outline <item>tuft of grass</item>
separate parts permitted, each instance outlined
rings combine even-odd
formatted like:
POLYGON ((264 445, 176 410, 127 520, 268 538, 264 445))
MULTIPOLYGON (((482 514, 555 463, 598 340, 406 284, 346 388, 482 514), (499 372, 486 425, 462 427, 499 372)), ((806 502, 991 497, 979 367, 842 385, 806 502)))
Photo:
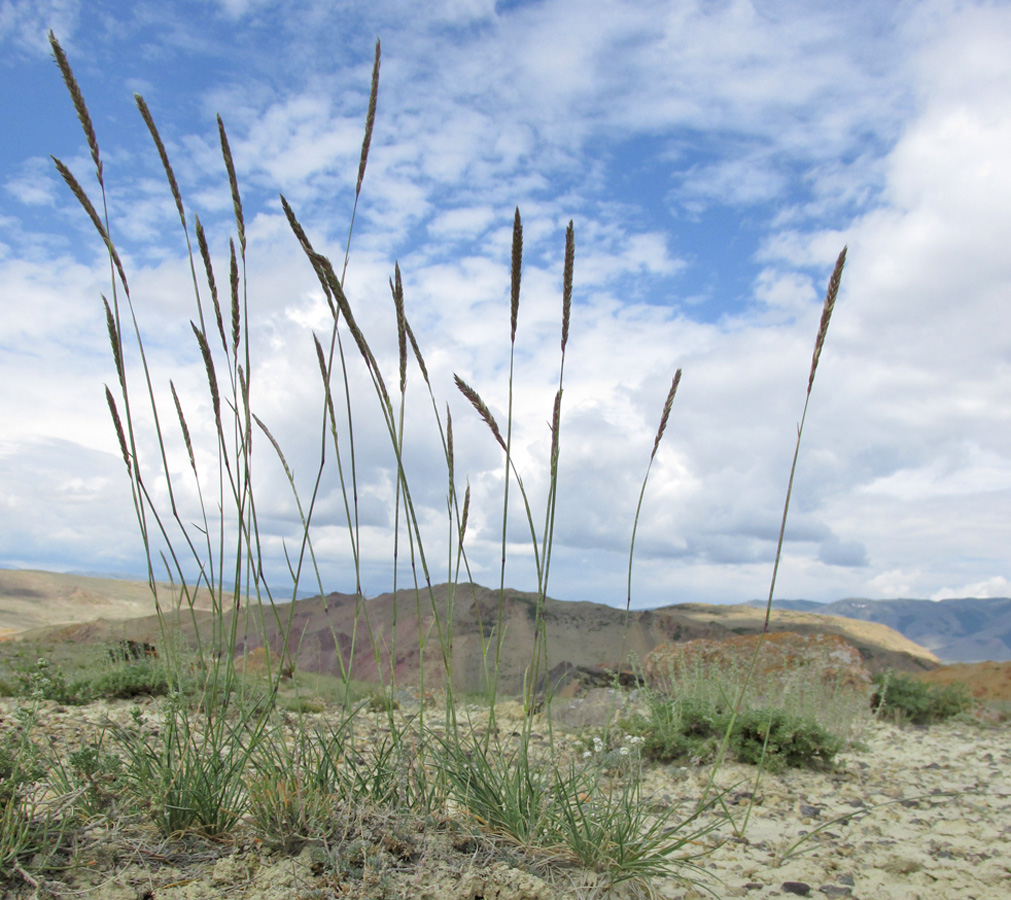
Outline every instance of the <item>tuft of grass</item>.
POLYGON ((145 807, 158 830, 167 838, 194 833, 209 837, 222 837, 231 833, 245 812, 246 798, 245 775, 261 735, 248 729, 245 716, 233 721, 218 719, 208 722, 192 717, 175 696, 166 706, 163 720, 154 731, 136 714, 132 726, 112 728, 112 736, 125 761, 123 777, 126 788, 140 805, 145 807))

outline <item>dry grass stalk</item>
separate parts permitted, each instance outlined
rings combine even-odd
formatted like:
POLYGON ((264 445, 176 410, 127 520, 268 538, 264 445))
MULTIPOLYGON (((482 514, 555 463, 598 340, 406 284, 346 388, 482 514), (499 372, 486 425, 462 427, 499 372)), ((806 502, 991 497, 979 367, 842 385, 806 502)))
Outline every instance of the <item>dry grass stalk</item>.
POLYGON ((185 230, 186 226, 184 207, 176 179, 166 151, 152 116, 144 99, 140 94, 134 93, 134 99, 154 141, 169 182, 171 192, 175 202, 181 223, 185 230))
POLYGON ((665 402, 659 426, 655 438, 653 448, 650 458, 651 462, 655 456, 667 425, 673 403, 681 378, 682 370, 678 369, 675 374, 665 402))
POLYGON ((814 349, 809 377, 807 392, 810 395, 819 361, 836 300, 846 259, 847 247, 844 246, 837 259, 828 287, 823 307, 822 315, 814 349))
POLYGON ((200 218, 195 216, 195 228, 199 247, 204 266, 212 300, 218 332, 222 342, 222 346, 227 353, 227 339, 225 334, 215 278, 205 233, 200 218))
POLYGON ((129 473, 132 478, 132 468, 125 435, 122 423, 114 397, 106 385, 105 391, 107 401, 114 424, 120 446, 123 459, 129 473))
POLYGON ((377 39, 373 66, 369 101, 356 187, 356 200, 360 193, 366 168, 367 161, 375 119, 377 101, 381 51, 381 42, 377 39))
POLYGON ((51 157, 58 171, 76 198, 81 204, 93 222, 108 250, 127 294, 130 294, 124 268, 117 252, 99 215, 85 192, 69 169, 62 161, 55 157, 51 157))
POLYGON ((458 388, 468 400, 490 428, 496 440, 505 451, 506 444, 502 436, 497 423, 489 409, 480 397, 478 393, 457 375, 453 377, 458 388))
POLYGON ((520 213, 518 207, 515 209, 511 259, 511 342, 515 343, 518 315, 521 276, 523 237, 520 213))
POLYGON ((245 255, 246 245, 243 211, 238 187, 233 158, 221 116, 217 115, 217 119, 221 148, 229 179, 234 211, 238 232, 241 251, 245 255))
POLYGON ((570 220, 566 232, 565 255, 563 277, 563 299, 562 322, 561 352, 564 354, 568 338, 570 320, 574 262, 574 222, 570 220))
POLYGON ((98 182, 104 189, 103 170, 96 134, 82 93, 70 66, 67 57, 51 29, 48 36, 55 59, 72 100, 78 118, 84 130, 91 155, 96 168, 98 182))
POLYGON ((196 472, 195 458, 189 430, 174 383, 171 379, 170 382, 170 387, 177 413, 184 440, 192 468, 196 472))

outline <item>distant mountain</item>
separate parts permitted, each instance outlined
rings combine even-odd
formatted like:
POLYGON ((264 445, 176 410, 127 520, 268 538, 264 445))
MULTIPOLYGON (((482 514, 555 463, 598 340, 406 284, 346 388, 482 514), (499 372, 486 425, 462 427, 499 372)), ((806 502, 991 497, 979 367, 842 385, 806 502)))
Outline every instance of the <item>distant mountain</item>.
MULTIPOLYGON (((850 598, 825 604, 804 600, 774 601, 774 609, 801 610, 883 624, 899 632, 916 643, 930 650, 945 662, 1011 661, 1011 598, 961 598, 936 601, 917 599, 872 600, 860 598, 850 598)), ((764 608, 764 601, 751 601, 750 606, 764 608)))

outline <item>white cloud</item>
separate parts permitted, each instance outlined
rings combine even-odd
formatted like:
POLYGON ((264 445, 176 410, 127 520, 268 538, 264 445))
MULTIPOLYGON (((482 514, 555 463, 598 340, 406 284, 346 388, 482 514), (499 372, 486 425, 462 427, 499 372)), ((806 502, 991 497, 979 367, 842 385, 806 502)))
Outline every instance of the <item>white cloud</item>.
MULTIPOLYGON (((389 384, 396 384, 396 336, 387 280, 400 259, 409 316, 429 368, 440 414, 452 405, 459 481, 472 480, 474 569, 494 580, 503 465, 489 431, 451 384, 454 372, 466 377, 504 423, 509 340, 509 259, 513 206, 524 212, 525 254, 514 398, 516 457, 541 522, 552 401, 557 379, 563 233, 569 217, 576 226, 575 290, 563 402, 555 593, 622 602, 632 517, 667 387, 678 365, 685 373, 639 522, 635 604, 758 597, 767 587, 825 281, 844 242, 851 252, 807 421, 778 592, 780 596, 938 596, 958 585, 998 592, 1007 579, 1005 501, 1011 486, 1006 408, 1011 379, 1006 303, 1011 287, 1011 178, 1005 177, 1011 69, 1002 51, 1011 21, 1006 9, 931 5, 932 14, 885 20, 872 3, 833 11, 796 6, 600 3, 586 16, 584 5, 558 0, 497 12, 487 3, 447 3, 385 32, 379 116, 352 247, 346 290, 389 384), (758 254, 740 262, 741 279, 711 286, 695 283, 703 251, 717 270, 730 251, 716 246, 689 252, 667 203, 696 203, 698 215, 731 205, 758 237, 758 254), (637 160, 661 175, 648 197, 632 187, 637 160), (684 300, 695 292, 728 299, 718 309, 684 300)), ((244 87, 237 80, 193 97, 224 112, 246 202, 256 407, 280 441, 304 492, 318 467, 321 392, 310 328, 325 339, 330 319, 317 282, 280 213, 275 190, 285 191, 315 245, 340 267, 353 196, 370 56, 348 70, 331 61, 307 84, 264 66, 244 87)), ((12 458, 28 457, 45 440, 45 466, 24 468, 25 483, 59 485, 67 549, 102 515, 108 543, 126 546, 132 532, 102 474, 118 459, 99 386, 113 377, 98 297, 108 283, 93 233, 80 259, 4 228, 10 248, 0 262, 5 295, 25 298, 11 310, 15 346, 3 346, 0 374, 26 386, 2 401, 12 458)), ((196 437, 206 442, 207 391, 187 320, 194 315, 189 270, 156 159, 142 169, 121 149, 114 210, 159 392, 173 376, 196 437)), ((390 452, 357 350, 344 335, 355 401, 359 470, 372 584, 383 590, 393 495, 390 452)), ((213 127, 189 130, 170 118, 164 130, 185 193, 208 226, 220 293, 227 299, 227 242, 231 205, 213 127)), ((438 434, 413 361, 406 434, 419 514, 437 522, 447 493, 438 434)), ((346 586, 347 547, 332 457, 316 512, 331 587, 346 586)), ((273 552, 298 529, 281 471, 266 453, 260 506, 273 552)), ((4 181, 17 201, 49 209, 21 170, 4 181)), ((228 3, 235 29, 274 11, 269 4, 228 3)), ((517 548, 516 585, 529 587, 531 561, 517 548)), ((432 526, 432 557, 444 557, 445 527, 432 526)), ((312 33, 300 59, 323 58, 312 33)), ((185 473, 185 456, 175 447, 172 465, 185 473)), ((294 47, 292 31, 269 47, 294 47)), ((511 540, 526 528, 518 509, 511 540)))
POLYGON ((50 51, 48 32, 53 29, 66 49, 76 30, 80 15, 80 0, 5 0, 0 6, 0 48, 8 42, 19 50, 29 52, 35 55, 48 55, 50 51))
POLYGON ((1003 576, 996 576, 991 578, 965 585, 960 588, 944 588, 931 595, 930 599, 937 601, 947 599, 973 597, 986 598, 1011 596, 1011 580, 1003 576))

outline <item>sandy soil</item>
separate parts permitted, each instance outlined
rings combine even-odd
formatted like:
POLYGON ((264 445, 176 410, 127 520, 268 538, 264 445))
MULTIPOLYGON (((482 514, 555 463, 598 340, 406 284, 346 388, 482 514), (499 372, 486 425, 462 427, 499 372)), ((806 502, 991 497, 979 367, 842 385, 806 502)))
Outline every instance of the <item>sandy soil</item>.
MULTIPOLYGON (((733 764, 723 767, 715 779, 724 801, 698 824, 716 823, 715 832, 691 846, 707 877, 696 887, 676 879, 649 885, 655 895, 670 900, 715 897, 852 897, 861 900, 991 900, 1011 894, 1011 727, 957 723, 918 729, 872 722, 863 735, 864 748, 843 753, 834 772, 765 773, 755 790, 755 768, 733 764)), ((539 869, 507 846, 474 838, 442 821, 422 827, 379 816, 359 816, 353 824, 357 837, 378 849, 385 871, 354 871, 334 865, 335 855, 313 844, 296 854, 268 847, 243 828, 231 842, 164 841, 145 822, 94 823, 83 829, 67 870, 50 873, 35 887, 17 879, 0 884, 2 900, 82 895, 108 900, 207 900, 226 897, 247 900, 321 900, 332 897, 398 897, 439 900, 541 900, 595 896, 593 876, 571 868, 539 869)), ((83 708, 64 708, 44 703, 39 732, 59 754, 93 736, 107 719, 127 722, 131 703, 94 704, 83 708)), ((709 767, 649 766, 645 783, 656 801, 688 814, 704 790, 709 767)), ((0 730, 11 728, 18 701, 1 700, 0 730)), ((156 716, 153 704, 144 714, 156 716)))

